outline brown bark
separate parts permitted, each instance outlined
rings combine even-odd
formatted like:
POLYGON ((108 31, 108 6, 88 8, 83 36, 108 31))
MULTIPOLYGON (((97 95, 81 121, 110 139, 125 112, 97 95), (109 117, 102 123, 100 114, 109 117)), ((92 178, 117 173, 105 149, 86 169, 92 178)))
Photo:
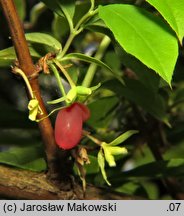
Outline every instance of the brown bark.
POLYGON ((88 185, 85 198, 82 195, 82 191, 80 191, 80 195, 78 189, 71 191, 64 191, 66 192, 61 191, 54 185, 51 182, 47 181, 46 175, 43 173, 38 173, 25 170, 14 169, 10 167, 0 166, 0 198, 22 199, 45 200, 50 200, 63 199, 61 200, 70 199, 89 199, 98 200, 109 199, 120 200, 141 199, 140 197, 124 195, 119 193, 108 191, 104 189, 98 188, 88 185))

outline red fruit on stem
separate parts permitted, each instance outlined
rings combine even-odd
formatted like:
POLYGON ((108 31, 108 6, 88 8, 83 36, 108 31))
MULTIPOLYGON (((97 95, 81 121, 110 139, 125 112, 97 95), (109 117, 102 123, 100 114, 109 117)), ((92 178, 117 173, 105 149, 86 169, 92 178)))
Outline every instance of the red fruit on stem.
POLYGON ((83 122, 87 121, 90 117, 90 111, 87 106, 81 103, 77 103, 79 102, 75 103, 79 108, 80 106, 80 108, 82 112, 82 114, 83 122))
POLYGON ((80 103, 75 103, 70 106, 63 109, 58 112, 55 124, 55 138, 57 145, 61 148, 66 150, 69 149, 73 148, 79 143, 82 136, 82 130, 83 122, 87 120, 90 116, 90 112, 88 108, 84 105, 80 103))

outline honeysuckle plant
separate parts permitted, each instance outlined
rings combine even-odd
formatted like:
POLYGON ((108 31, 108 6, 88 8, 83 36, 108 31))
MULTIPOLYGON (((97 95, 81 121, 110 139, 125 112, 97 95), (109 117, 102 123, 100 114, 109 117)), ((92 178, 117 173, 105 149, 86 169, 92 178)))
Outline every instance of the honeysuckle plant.
MULTIPOLYGON (((46 102, 49 104, 57 104, 65 101, 65 106, 54 109, 49 115, 56 111, 60 110, 57 115, 55 126, 55 136, 56 144, 62 149, 66 150, 70 150, 77 146, 80 142, 82 138, 83 124, 86 121, 90 118, 90 111, 87 106, 82 103, 87 100, 90 95, 99 88, 100 88, 101 84, 91 87, 80 86, 76 86, 67 71, 58 61, 54 60, 55 65, 50 63, 50 67, 52 71, 53 71, 60 89, 62 96, 61 98, 46 102), (56 66, 62 71, 70 85, 70 89, 67 94, 60 78, 59 73, 56 66)), ((101 170, 102 175, 107 184, 111 185, 107 179, 105 168, 105 159, 111 168, 112 167, 116 166, 115 159, 114 155, 122 155, 127 154, 127 150, 125 147, 121 147, 117 146, 123 142, 133 134, 137 133, 137 131, 128 131, 120 136, 110 143, 102 142, 101 141, 95 142, 98 146, 100 144, 100 148, 98 154, 98 164, 101 170)), ((39 111, 39 104, 37 100, 33 97, 29 102, 28 106, 29 112, 29 119, 33 121, 42 121, 35 119, 39 111)), ((80 176, 83 183, 83 188, 85 191, 85 177, 83 167, 81 167, 81 163, 76 162, 76 165, 80 167, 78 170, 80 176)), ((97 140, 87 133, 87 137, 92 140, 97 140)), ((80 157, 75 154, 75 157, 79 158, 80 157)), ((90 163, 89 158, 86 162, 90 163)), ((33 94, 30 87, 30 91, 33 96, 33 94)))
MULTIPOLYGON (((55 125, 55 140, 57 145, 62 149, 66 150, 70 150, 77 146, 80 142, 82 138, 83 124, 86 121, 90 118, 90 111, 87 106, 83 104, 88 98, 94 92, 101 86, 101 83, 91 87, 87 87, 83 84, 84 85, 76 85, 65 68, 57 59, 58 58, 51 59, 48 53, 45 58, 40 59, 38 63, 40 68, 42 68, 44 73, 48 75, 52 71, 57 81, 60 92, 63 96, 58 99, 46 102, 51 105, 63 102, 66 104, 63 106, 55 109, 51 111, 50 115, 56 111, 60 110, 57 115, 55 125), (70 88, 67 93, 60 77, 58 69, 63 73, 70 86, 70 88), (44 59, 44 61, 41 60, 44 59)), ((120 155, 127 154, 127 151, 125 147, 115 146, 120 144, 130 136, 136 132, 134 131, 129 131, 125 134, 121 135, 109 144, 105 142, 100 142, 100 149, 98 153, 98 164, 101 170, 102 176, 109 186, 110 184, 106 177, 105 166, 105 159, 110 167, 116 166, 114 155, 120 155)), ((31 96, 31 98, 28 104, 29 116, 29 120, 38 122, 42 121, 45 117, 38 120, 37 115, 41 113, 38 100, 36 98, 27 78, 24 75, 23 71, 14 66, 13 71, 18 74, 23 78, 31 96)), ((82 164, 77 162, 76 165, 80 167, 78 170, 80 176, 83 183, 83 188, 85 191, 85 181, 84 168, 80 165, 82 164)), ((93 140, 92 136, 88 134, 87 137, 93 140)), ((74 156, 78 158, 80 156, 74 156)), ((87 162, 90 163, 90 160, 87 162)))

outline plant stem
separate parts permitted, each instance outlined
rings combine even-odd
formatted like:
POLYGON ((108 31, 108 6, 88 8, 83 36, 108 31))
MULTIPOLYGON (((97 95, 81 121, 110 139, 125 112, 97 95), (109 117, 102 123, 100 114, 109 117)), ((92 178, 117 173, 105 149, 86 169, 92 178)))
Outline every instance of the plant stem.
MULTIPOLYGON (((34 93, 34 94, 38 101, 40 107, 43 112, 43 114, 38 114, 37 118, 39 119, 43 118, 47 116, 47 112, 43 101, 41 95, 38 80, 38 78, 34 76, 35 77, 31 76, 36 73, 36 69, 31 58, 28 46, 25 37, 23 28, 13 1, 14 0, 0 0, 1 5, 7 21, 11 34, 12 41, 13 41, 20 69, 24 72, 30 83, 30 85, 34 93)), ((48 173, 52 176, 56 175, 55 170, 59 169, 58 168, 58 164, 54 162, 58 159, 56 157, 58 150, 56 144, 55 145, 54 132, 49 118, 46 118, 38 123, 42 137, 45 148, 46 155, 48 167, 48 173)), ((29 93, 28 95, 29 99, 31 96, 29 93)), ((66 158, 63 160, 66 161, 66 158)))
MULTIPOLYGON (((89 66, 89 67, 82 84, 82 86, 88 87, 90 86, 95 74, 97 67, 97 65, 93 63, 89 66)), ((104 36, 104 37, 101 42, 99 48, 96 53, 94 57, 95 58, 99 60, 101 60, 103 56, 111 41, 109 37, 108 36, 104 36)))
POLYGON ((68 38, 64 47, 62 51, 57 57, 58 59, 63 57, 65 55, 69 48, 76 35, 76 33, 72 32, 71 32, 68 38))
POLYGON ((75 84, 71 78, 68 73, 65 69, 57 60, 53 60, 53 62, 57 65, 64 75, 68 81, 71 87, 75 87, 75 84))
POLYGON ((30 96, 33 100, 34 96, 33 91, 30 84, 28 79, 24 72, 19 68, 14 67, 13 69, 13 73, 14 71, 17 75, 18 74, 23 78, 29 93, 30 96))
POLYGON ((62 96, 66 96, 66 93, 64 87, 62 83, 61 78, 57 69, 54 65, 55 64, 51 64, 49 65, 53 72, 57 81, 59 88, 61 92, 62 96))
POLYGON ((58 59, 63 57, 65 55, 69 48, 71 44, 74 39, 83 29, 84 28, 80 26, 85 22, 91 17, 95 15, 98 11, 98 9, 94 10, 93 11, 94 5, 92 4, 91 8, 89 10, 79 21, 76 25, 75 28, 72 29, 70 25, 70 34, 62 51, 60 54, 59 56, 58 54, 58 59))
POLYGON ((90 9, 79 21, 76 25, 74 30, 78 33, 82 31, 84 29, 80 26, 85 22, 91 17, 95 15, 98 11, 98 9, 94 10, 91 10, 91 7, 90 9))
POLYGON ((95 137, 91 135, 90 134, 88 131, 84 130, 82 131, 83 133, 83 135, 87 137, 91 140, 96 144, 99 146, 103 145, 102 144, 102 141, 101 141, 95 137))
POLYGON ((91 2, 91 6, 89 11, 92 11, 94 9, 95 5, 95 0, 90 0, 91 2))

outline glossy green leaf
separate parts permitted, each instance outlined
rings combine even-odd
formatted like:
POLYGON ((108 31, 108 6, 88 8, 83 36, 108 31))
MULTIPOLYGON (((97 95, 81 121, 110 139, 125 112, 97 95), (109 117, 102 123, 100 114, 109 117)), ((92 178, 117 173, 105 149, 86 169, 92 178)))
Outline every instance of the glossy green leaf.
POLYGON ((109 71, 118 79, 124 84, 124 83, 121 77, 118 76, 108 65, 103 62, 102 61, 90 56, 84 54, 78 53, 73 53, 65 55, 61 60, 58 54, 58 60, 60 61, 73 60, 71 59, 77 60, 75 59, 90 63, 94 63, 108 70, 109 71))
POLYGON ((46 51, 50 52, 54 51, 52 52, 57 52, 61 50, 62 48, 61 43, 53 37, 50 35, 43 33, 28 33, 24 36, 26 36, 26 40, 32 44, 41 44, 47 47, 46 50, 46 51))
POLYGON ((130 130, 126 132, 117 137, 117 138, 110 143, 109 144, 109 145, 114 146, 121 144, 123 142, 133 135, 139 132, 135 130, 130 130))
POLYGON ((184 8, 184 1, 180 0, 147 0, 147 2, 148 2, 157 9, 164 18, 175 32, 179 39, 181 44, 182 44, 182 40, 184 36, 184 12, 183 14, 184 8))
POLYGON ((111 185, 107 178, 106 172, 105 169, 105 159, 103 155, 102 151, 101 149, 98 153, 97 160, 98 158, 98 164, 100 168, 102 175, 104 179, 109 186, 111 185))
POLYGON ((9 150, 4 152, 0 152, 0 163, 9 165, 24 169, 26 169, 34 171, 42 171, 46 169, 46 163, 44 159, 43 158, 43 148, 42 150, 41 146, 32 146, 30 147, 21 147, 13 148, 9 150))
POLYGON ((150 13, 145 10, 132 5, 112 4, 114 5, 102 6, 99 7, 99 14, 100 16, 113 33, 116 39, 119 43, 125 50, 127 52, 133 55, 141 61, 147 66, 157 72, 170 86, 172 77, 178 54, 178 45, 177 40, 172 31, 162 20, 162 19, 150 13))

